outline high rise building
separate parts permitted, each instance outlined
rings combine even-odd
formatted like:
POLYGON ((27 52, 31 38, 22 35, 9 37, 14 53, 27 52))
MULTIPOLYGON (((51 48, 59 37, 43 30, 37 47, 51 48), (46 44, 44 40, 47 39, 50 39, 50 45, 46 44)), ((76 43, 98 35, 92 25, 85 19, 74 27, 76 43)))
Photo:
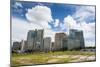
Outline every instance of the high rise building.
POLYGON ((56 33, 55 35, 55 39, 54 50, 62 50, 63 48, 63 39, 66 38, 66 34, 64 33, 56 33))
POLYGON ((43 46, 44 48, 43 41, 43 35, 44 33, 43 32, 45 31, 41 30, 37 30, 36 38, 35 45, 35 49, 41 51, 43 51, 43 46))
POLYGON ((43 30, 39 30, 35 29, 36 30, 31 30, 28 32, 27 41, 27 47, 28 45, 27 50, 32 51, 42 51, 43 49, 43 30))
POLYGON ((69 38, 67 42, 67 50, 80 49, 81 45, 80 44, 80 40, 76 39, 71 39, 69 38))
POLYGON ((63 39, 63 49, 61 50, 67 50, 68 48, 68 36, 64 38, 63 39))
POLYGON ((83 48, 85 47, 84 40, 83 31, 74 29, 71 29, 69 33, 68 42, 68 49, 83 48))
POLYGON ((27 50, 30 51, 34 50, 33 47, 34 49, 34 45, 36 40, 36 36, 37 30, 33 31, 35 30, 31 30, 28 32, 27 39, 27 50))
POLYGON ((44 38, 43 42, 44 46, 44 50, 45 52, 49 52, 51 49, 51 38, 49 37, 45 37, 47 38, 44 38))

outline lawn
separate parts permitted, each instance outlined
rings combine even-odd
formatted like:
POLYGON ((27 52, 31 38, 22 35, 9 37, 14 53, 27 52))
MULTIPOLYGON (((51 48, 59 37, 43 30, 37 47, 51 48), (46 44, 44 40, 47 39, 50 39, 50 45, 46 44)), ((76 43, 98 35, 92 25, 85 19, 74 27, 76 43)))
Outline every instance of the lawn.
POLYGON ((51 52, 45 53, 41 52, 37 52, 29 54, 12 54, 11 61, 12 66, 27 65, 33 64, 34 65, 41 64, 45 64, 60 63, 64 63, 75 62, 90 61, 95 61, 95 53, 91 52, 87 52, 73 51, 59 51, 57 52, 51 52))

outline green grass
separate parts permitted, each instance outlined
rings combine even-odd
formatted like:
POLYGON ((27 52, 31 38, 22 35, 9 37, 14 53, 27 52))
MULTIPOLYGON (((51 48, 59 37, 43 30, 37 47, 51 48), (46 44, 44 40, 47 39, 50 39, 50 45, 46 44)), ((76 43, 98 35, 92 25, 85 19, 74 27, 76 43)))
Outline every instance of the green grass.
POLYGON ((56 56, 69 55, 76 55, 89 56, 95 55, 95 53, 84 52, 76 51, 59 51, 57 52, 47 52, 49 53, 38 52, 30 54, 12 54, 12 60, 11 58, 12 64, 12 66, 22 65, 35 64, 47 64, 49 60, 54 60, 54 59, 57 61, 53 62, 50 63, 67 63, 71 61, 72 60, 78 59, 76 58, 69 57, 63 58, 52 57, 52 56, 56 56))

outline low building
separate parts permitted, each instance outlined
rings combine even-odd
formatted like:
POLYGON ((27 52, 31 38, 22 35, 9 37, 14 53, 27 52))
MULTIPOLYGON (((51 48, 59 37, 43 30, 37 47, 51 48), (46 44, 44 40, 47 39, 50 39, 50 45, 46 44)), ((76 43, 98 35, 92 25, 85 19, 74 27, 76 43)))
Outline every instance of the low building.
POLYGON ((13 42, 12 51, 15 52, 19 52, 17 51, 21 50, 21 43, 16 41, 17 42, 13 42))
POLYGON ((27 51, 27 41, 22 40, 21 43, 21 49, 20 50, 22 54, 24 52, 27 51))

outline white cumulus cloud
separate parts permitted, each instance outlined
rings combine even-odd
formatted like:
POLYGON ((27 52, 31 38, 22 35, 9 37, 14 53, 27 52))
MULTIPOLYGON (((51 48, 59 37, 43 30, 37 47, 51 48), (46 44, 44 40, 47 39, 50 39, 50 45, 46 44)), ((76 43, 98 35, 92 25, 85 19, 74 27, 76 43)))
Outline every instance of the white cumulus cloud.
MULTIPOLYGON (((43 28, 44 30, 44 37, 51 37, 52 41, 54 41, 54 38, 55 32, 50 29, 50 27, 48 23, 49 23, 53 21, 51 10, 49 7, 41 5, 42 6, 38 5, 34 7, 31 8, 33 9, 28 9, 28 12, 26 13, 26 17, 29 22, 33 24, 35 24, 43 28)), ((55 23, 55 24, 53 25, 58 26, 59 22, 58 18, 57 20, 56 18, 55 23)))
POLYGON ((55 22, 54 27, 58 27, 60 24, 60 23, 59 19, 55 19, 55 22))
POLYGON ((68 29, 72 29, 76 27, 76 22, 73 18, 73 16, 72 18, 69 14, 68 16, 64 18, 64 22, 66 26, 68 29))
POLYGON ((26 13, 26 17, 28 21, 32 23, 37 24, 44 28, 50 28, 48 24, 48 22, 52 22, 53 21, 51 11, 51 9, 46 6, 42 6, 37 5, 37 6, 31 8, 33 9, 28 9, 28 12, 26 13))

